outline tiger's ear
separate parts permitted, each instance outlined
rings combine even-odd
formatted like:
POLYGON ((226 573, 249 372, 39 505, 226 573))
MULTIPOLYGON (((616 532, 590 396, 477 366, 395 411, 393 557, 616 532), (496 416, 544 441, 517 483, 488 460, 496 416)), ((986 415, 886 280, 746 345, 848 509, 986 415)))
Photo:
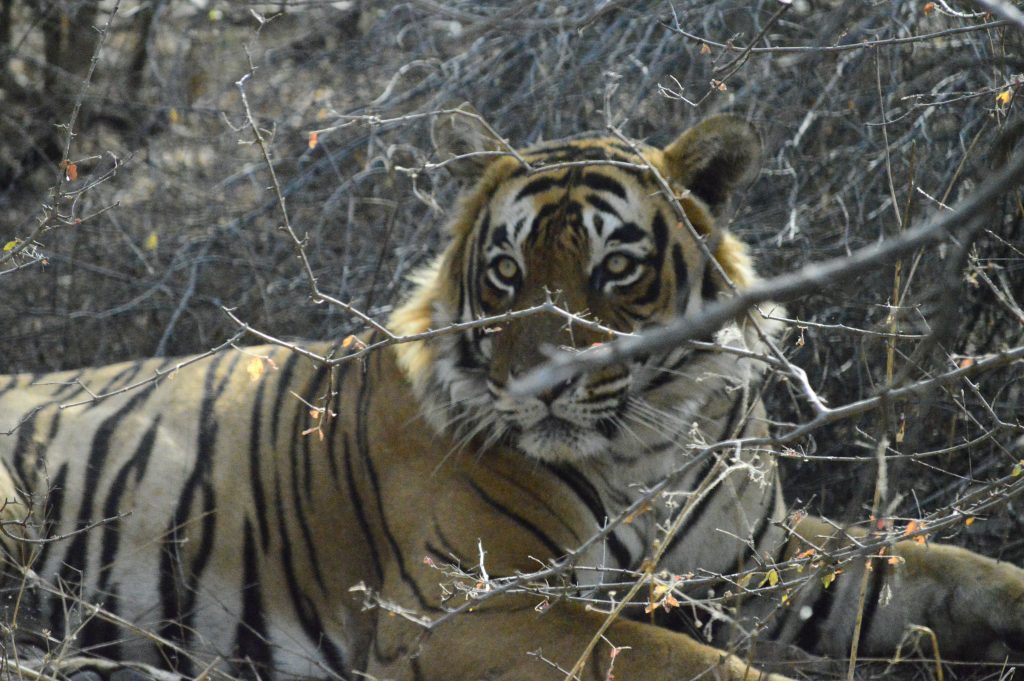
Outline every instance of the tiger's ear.
POLYGON ((742 118, 732 115, 717 115, 705 120, 683 133, 663 151, 669 174, 705 202, 716 216, 724 212, 733 193, 753 180, 759 170, 761 158, 761 139, 755 128, 742 118))
POLYGON ((452 174, 460 179, 476 179, 496 156, 478 152, 510 151, 508 146, 486 123, 481 115, 468 103, 463 103, 453 112, 447 112, 436 117, 431 130, 431 140, 440 159, 447 162, 446 166, 452 174))

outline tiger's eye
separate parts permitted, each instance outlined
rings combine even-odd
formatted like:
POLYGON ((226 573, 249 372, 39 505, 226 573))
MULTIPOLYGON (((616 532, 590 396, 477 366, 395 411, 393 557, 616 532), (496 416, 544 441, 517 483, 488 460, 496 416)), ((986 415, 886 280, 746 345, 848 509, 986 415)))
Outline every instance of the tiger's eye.
POLYGON ((612 254, 605 259, 604 266, 607 272, 615 277, 623 274, 630 269, 632 265, 632 261, 629 257, 622 254, 612 254))
POLYGON ((515 277, 519 270, 517 263, 511 257, 503 257, 498 259, 495 265, 497 272, 503 279, 510 280, 515 277))

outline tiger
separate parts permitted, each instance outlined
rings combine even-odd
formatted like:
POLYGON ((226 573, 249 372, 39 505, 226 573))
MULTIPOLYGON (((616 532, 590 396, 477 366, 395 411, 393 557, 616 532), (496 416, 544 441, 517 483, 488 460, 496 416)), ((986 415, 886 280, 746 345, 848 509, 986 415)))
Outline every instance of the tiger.
POLYGON ((776 323, 755 311, 692 343, 618 360, 530 395, 515 387, 559 350, 578 354, 702 311, 758 280, 746 246, 722 225, 732 199, 759 173, 761 138, 748 120, 727 114, 708 117, 660 148, 613 135, 585 134, 515 150, 467 107, 438 114, 431 129, 439 161, 467 185, 450 219, 447 247, 420 272, 381 330, 347 345, 328 342, 237 347, 184 360, 157 358, 90 369, 0 377, 0 483, 8 660, 33 647, 48 670, 145 669, 155 676, 273 679, 324 678, 429 681, 583 679, 787 681, 751 663, 736 633, 794 643, 820 655, 890 655, 912 624, 931 628, 941 656, 1001 661, 1024 650, 1024 570, 953 546, 900 540, 882 557, 860 556, 819 580, 812 569, 784 601, 741 594, 768 590, 811 552, 822 557, 859 539, 857 532, 786 507, 774 452, 762 443, 770 432, 760 392, 776 323), (715 613, 717 638, 651 619, 650 605, 699 602, 708 590, 736 596, 715 613), (68 657, 77 667, 55 667, 67 641, 87 655, 68 657))

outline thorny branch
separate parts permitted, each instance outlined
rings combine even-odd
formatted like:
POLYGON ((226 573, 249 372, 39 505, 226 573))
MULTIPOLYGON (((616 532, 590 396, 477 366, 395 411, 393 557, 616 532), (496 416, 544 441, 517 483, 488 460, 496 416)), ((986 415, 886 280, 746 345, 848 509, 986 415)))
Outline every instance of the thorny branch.
MULTIPOLYGON (((74 192, 66 191, 65 186, 69 180, 69 167, 74 167, 70 159, 71 147, 76 134, 76 126, 83 102, 91 84, 101 52, 109 35, 111 26, 120 7, 120 0, 115 0, 104 26, 95 28, 100 35, 90 59, 89 69, 79 89, 68 122, 63 125, 65 132, 62 160, 56 174, 55 182, 50 192, 50 202, 44 205, 43 215, 39 219, 34 229, 27 237, 15 239, 15 245, 8 250, 0 251, 0 266, 23 253, 33 251, 36 247, 36 239, 42 234, 60 224, 75 225, 91 219, 115 206, 111 205, 89 216, 76 218, 74 204, 68 215, 61 214, 61 206, 68 197, 77 197, 85 190, 94 186, 113 176, 121 162, 115 157, 113 167, 106 175, 89 183, 86 187, 74 192)), ((18 271, 23 265, 0 272, 0 276, 18 271)), ((35 257, 34 261, 42 261, 42 257, 35 257)))

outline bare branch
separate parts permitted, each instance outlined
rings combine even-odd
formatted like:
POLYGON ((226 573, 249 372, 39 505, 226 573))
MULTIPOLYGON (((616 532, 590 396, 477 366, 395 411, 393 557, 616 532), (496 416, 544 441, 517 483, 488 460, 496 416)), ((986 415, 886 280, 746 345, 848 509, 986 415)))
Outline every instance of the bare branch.
POLYGON ((616 363, 642 353, 662 352, 685 341, 711 334, 755 305, 773 300, 782 302, 814 290, 826 290, 932 242, 946 238, 972 225, 996 197, 1015 185, 1024 174, 1024 153, 1020 153, 1005 167, 984 182, 969 196, 957 204, 952 212, 943 212, 933 216, 922 224, 885 241, 863 248, 850 256, 807 265, 799 270, 758 283, 730 298, 711 304, 696 316, 688 315, 663 327, 646 332, 635 338, 624 339, 579 353, 559 355, 510 384, 510 391, 517 395, 534 394, 570 379, 577 374, 616 363))

